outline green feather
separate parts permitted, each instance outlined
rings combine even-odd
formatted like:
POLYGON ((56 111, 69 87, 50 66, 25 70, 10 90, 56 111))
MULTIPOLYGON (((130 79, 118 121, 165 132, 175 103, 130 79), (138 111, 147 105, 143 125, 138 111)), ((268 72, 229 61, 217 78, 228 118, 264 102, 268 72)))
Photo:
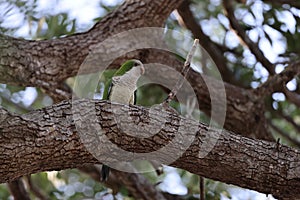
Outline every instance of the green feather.
POLYGON ((129 60, 125 62, 116 72, 113 76, 121 76, 123 75, 133 67, 135 62, 133 60, 129 60))
POLYGON ((106 100, 110 99, 109 98, 109 94, 112 86, 112 77, 118 76, 122 76, 123 75, 133 67, 135 62, 133 60, 129 60, 125 62, 113 75, 114 76, 109 77, 109 78, 105 83, 104 91, 103 94, 103 98, 101 99, 106 100))
POLYGON ((101 99, 105 100, 108 100, 109 98, 109 94, 112 84, 112 78, 111 78, 107 81, 106 82, 104 88, 103 94, 103 98, 101 99))

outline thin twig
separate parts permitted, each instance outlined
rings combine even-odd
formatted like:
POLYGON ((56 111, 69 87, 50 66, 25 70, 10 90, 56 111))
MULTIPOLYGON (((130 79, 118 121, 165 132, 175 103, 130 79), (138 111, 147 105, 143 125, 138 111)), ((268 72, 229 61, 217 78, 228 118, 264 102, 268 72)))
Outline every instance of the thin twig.
POLYGON ((173 100, 176 95, 181 87, 182 87, 184 81, 190 68, 191 62, 193 57, 196 50, 197 44, 198 46, 199 40, 197 39, 195 39, 192 47, 188 54, 182 70, 181 72, 182 76, 180 78, 177 82, 173 89, 171 91, 166 99, 163 103, 164 104, 169 104, 171 100, 173 100))

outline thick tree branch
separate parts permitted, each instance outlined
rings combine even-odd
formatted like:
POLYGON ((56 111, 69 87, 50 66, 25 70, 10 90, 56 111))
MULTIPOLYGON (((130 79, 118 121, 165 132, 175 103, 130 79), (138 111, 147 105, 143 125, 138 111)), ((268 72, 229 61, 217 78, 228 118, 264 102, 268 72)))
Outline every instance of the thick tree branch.
MULTIPOLYGON (((79 122, 81 131, 90 126, 100 124, 105 134, 124 150, 139 153, 151 152, 160 149, 162 145, 167 144, 175 137, 191 138, 194 130, 196 134, 195 138, 190 146, 180 158, 170 165, 181 168, 202 176, 256 190, 261 192, 273 194, 277 197, 300 198, 299 193, 294 189, 300 187, 300 152, 295 149, 269 142, 242 137, 226 131, 214 130, 209 131, 206 125, 189 120, 168 112, 164 114, 160 111, 153 112, 154 115, 149 115, 148 110, 137 106, 126 106, 110 103, 103 101, 82 100, 73 102, 73 107, 81 108, 74 113, 90 120, 80 124, 81 117, 73 119, 71 102, 63 102, 57 105, 40 110, 34 111, 26 115, 16 116, 9 114, 1 109, 0 122, 0 182, 11 181, 21 176, 41 171, 54 170, 79 167, 87 163, 100 163, 85 149, 96 142, 99 155, 104 156, 106 144, 99 144, 94 140, 84 146, 81 142, 73 120, 79 122), (167 120, 163 127, 155 136, 142 139, 123 134, 115 125, 113 110, 123 111, 128 109, 134 124, 143 124, 148 127, 151 119, 153 128, 161 126, 162 122, 153 120, 162 117, 167 120), (90 116, 91 112, 84 112, 87 105, 93 105, 97 116, 90 116), (196 129, 185 129, 190 125, 196 125, 196 129), (205 157, 201 157, 201 153, 208 153, 205 157), (212 150, 206 148, 212 146, 216 142, 212 150), (178 128, 179 123, 184 127, 178 128)), ((133 160, 132 156, 127 157, 121 154, 120 159, 133 160)), ((162 158, 169 158, 173 152, 169 152, 165 155, 161 155, 162 158)), ((178 148, 182 146, 182 142, 177 143, 173 141, 178 148)))
POLYGON ((110 36, 129 29, 147 26, 162 26, 164 21, 170 13, 182 1, 152 1, 148 0, 142 1, 137 1, 131 0, 126 2, 116 10, 107 16, 97 24, 89 31, 85 33, 75 35, 61 39, 57 39, 45 41, 27 41, 6 36, 0 35, 0 82, 16 85, 28 86, 29 85, 43 88, 47 94, 53 98, 55 102, 71 98, 70 91, 61 83, 67 78, 76 75, 81 64, 87 56, 94 45, 99 43, 110 36))
POLYGON ((223 5, 225 9, 225 14, 228 18, 231 26, 232 28, 243 42, 244 42, 255 56, 258 61, 264 66, 271 75, 275 74, 275 69, 273 64, 265 57, 263 53, 258 46, 258 45, 253 42, 249 37, 246 32, 240 25, 234 14, 234 6, 233 8, 234 1, 230 0, 223 0, 223 5))

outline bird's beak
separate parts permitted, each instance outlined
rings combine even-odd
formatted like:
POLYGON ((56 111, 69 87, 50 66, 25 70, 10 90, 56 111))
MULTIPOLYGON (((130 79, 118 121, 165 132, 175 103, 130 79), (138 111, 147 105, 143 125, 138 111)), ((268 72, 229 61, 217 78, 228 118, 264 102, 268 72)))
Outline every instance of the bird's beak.
POLYGON ((143 65, 141 65, 141 74, 142 76, 145 72, 145 69, 143 65))

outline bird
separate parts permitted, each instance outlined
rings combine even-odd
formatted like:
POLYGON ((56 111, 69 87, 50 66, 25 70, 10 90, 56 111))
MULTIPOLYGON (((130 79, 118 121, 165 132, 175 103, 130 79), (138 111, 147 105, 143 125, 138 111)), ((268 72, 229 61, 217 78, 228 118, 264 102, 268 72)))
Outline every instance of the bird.
MULTIPOLYGON (((104 100, 108 100, 112 102, 120 103, 125 104, 130 104, 134 105, 136 102, 136 97, 135 93, 137 89, 137 82, 140 77, 145 73, 145 69, 143 63, 139 60, 135 59, 131 59, 123 63, 121 66, 105 84, 102 99, 104 100)), ((103 164, 102 166, 101 175, 102 181, 106 181, 108 178, 110 169, 108 165, 103 164)))

